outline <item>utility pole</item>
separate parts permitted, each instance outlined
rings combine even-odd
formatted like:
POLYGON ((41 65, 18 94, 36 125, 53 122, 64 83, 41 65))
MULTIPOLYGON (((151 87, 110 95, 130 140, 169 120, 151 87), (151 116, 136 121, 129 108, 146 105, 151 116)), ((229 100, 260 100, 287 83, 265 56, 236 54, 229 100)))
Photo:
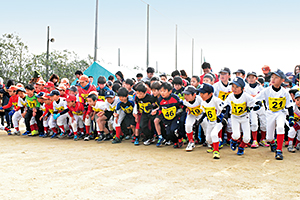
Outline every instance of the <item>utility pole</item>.
POLYGON ((120 48, 118 48, 118 66, 120 66, 120 48))
POLYGON ((203 72, 202 71, 202 60, 203 52, 201 47, 201 57, 200 70, 200 74, 201 76, 203 72))
POLYGON ((176 27, 175 38, 175 70, 177 70, 177 25, 176 23, 176 27))
POLYGON ((146 68, 150 67, 149 66, 149 4, 147 4, 147 53, 146 64, 146 68))
POLYGON ((97 58, 97 48, 98 50, 97 43, 97 31, 98 27, 97 29, 98 25, 98 0, 96 0, 96 9, 95 24, 95 40, 94 55, 94 62, 96 62, 97 58))
POLYGON ((46 60, 46 78, 48 81, 49 77, 49 44, 50 42, 54 42, 55 41, 54 38, 51 38, 50 40, 50 28, 48 25, 47 30, 47 45, 46 60))
POLYGON ((194 75, 194 71, 193 73, 194 69, 194 38, 192 38, 192 76, 194 75))

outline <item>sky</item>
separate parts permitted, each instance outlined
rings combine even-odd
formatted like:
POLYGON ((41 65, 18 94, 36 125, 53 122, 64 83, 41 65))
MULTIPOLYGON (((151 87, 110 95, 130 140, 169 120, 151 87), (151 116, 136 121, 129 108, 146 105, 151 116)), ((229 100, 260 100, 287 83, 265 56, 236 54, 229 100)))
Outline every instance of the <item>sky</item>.
MULTIPOLYGON (((175 25, 178 24, 178 69, 184 69, 190 77, 192 73, 192 38, 194 38, 194 75, 200 75, 201 59, 201 48, 203 53, 203 60, 210 63, 214 72, 218 72, 222 67, 229 67, 232 72, 243 68, 246 72, 253 71, 262 74, 261 68, 265 65, 269 65, 272 70, 282 69, 284 72, 293 71, 295 66, 300 64, 300 28, 299 24, 300 16, 300 1, 286 0, 255 0, 251 1, 229 0, 185 0, 99 0, 98 35, 98 48, 97 52, 99 63, 110 63, 118 65, 118 47, 121 52, 121 65, 132 67, 138 66, 146 70, 146 20, 147 2, 150 6, 150 39, 149 66, 156 67, 156 63, 160 72, 171 73, 175 68, 175 25)), ((1 0, 0 25, 0 34, 11 33, 18 34, 28 46, 31 53, 39 54, 46 51, 47 26, 50 26, 50 37, 55 38, 55 42, 50 44, 50 51, 57 50, 67 50, 76 52, 81 59, 87 58, 88 54, 94 56, 95 16, 96 0, 23 0, 7 1, 1 0)))

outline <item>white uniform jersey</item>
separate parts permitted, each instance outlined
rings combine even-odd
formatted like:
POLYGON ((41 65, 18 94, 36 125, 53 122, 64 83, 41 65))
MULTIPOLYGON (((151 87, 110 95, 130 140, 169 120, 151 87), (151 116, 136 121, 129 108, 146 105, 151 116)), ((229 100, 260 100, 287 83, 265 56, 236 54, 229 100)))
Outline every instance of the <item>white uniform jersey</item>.
POLYGON ((92 106, 93 111, 97 112, 101 112, 105 111, 109 109, 108 104, 107 102, 99 101, 98 100, 93 108, 92 106))
POLYGON ((237 99, 233 93, 229 94, 226 100, 225 99, 225 104, 230 106, 230 113, 235 116, 245 116, 247 113, 247 107, 253 107, 255 104, 255 98, 251 96, 247 93, 243 92, 243 94, 237 99))
POLYGON ((258 82, 254 88, 250 87, 250 85, 248 84, 246 84, 244 91, 250 95, 254 97, 261 91, 264 89, 258 82))
POLYGON ((114 111, 112 112, 116 111, 116 108, 118 104, 120 101, 118 97, 115 97, 114 102, 111 104, 106 101, 108 100, 104 101, 108 104, 109 109, 107 110, 112 111, 114 111))
POLYGON ((279 91, 277 92, 273 90, 272 86, 269 87, 264 89, 256 96, 256 101, 260 101, 265 100, 267 109, 270 111, 275 112, 285 112, 285 108, 289 108, 289 107, 293 106, 293 101, 288 91, 282 87, 281 87, 279 91))
POLYGON ((65 98, 61 98, 61 96, 58 101, 59 102, 53 101, 53 108, 54 112, 61 112, 66 109, 67 109, 67 101, 66 103, 65 98))
POLYGON ((218 83, 213 84, 214 90, 214 96, 218 97, 219 98, 223 101, 224 101, 231 92, 232 91, 231 86, 229 81, 227 86, 224 86, 222 82, 220 81, 216 82, 218 83))
POLYGON ((17 106, 20 107, 26 107, 27 103, 26 98, 25 96, 23 100, 21 97, 18 97, 18 102, 17 106))
POLYGON ((294 103, 293 107, 294 115, 294 119, 295 123, 296 123, 300 124, 300 111, 297 105, 294 103))
POLYGON ((220 115, 221 112, 225 106, 225 103, 220 99, 214 96, 212 96, 212 98, 208 104, 206 101, 202 101, 202 107, 203 111, 206 113, 208 121, 215 121, 217 120, 217 116, 220 115))
POLYGON ((185 100, 183 101, 183 105, 184 105, 190 110, 190 114, 195 116, 199 116, 202 112, 201 106, 202 100, 200 96, 196 95, 196 97, 194 103, 192 103, 192 104, 185 100))
POLYGON ((42 103, 40 104, 40 108, 44 113, 46 111, 45 104, 46 103, 42 103))

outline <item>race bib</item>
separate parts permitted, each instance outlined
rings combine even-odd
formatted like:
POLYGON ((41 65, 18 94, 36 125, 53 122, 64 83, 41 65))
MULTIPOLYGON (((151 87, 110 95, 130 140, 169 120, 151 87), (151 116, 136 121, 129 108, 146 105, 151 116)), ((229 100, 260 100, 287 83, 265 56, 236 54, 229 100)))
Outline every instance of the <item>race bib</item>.
POLYGON ((99 108, 97 108, 93 107, 93 111, 98 112, 102 112, 104 111, 99 108))
POLYGON ((99 99, 103 101, 105 101, 105 96, 98 96, 98 100, 99 99))
POLYGON ((165 119, 170 120, 171 120, 175 118, 177 109, 176 106, 173 106, 169 108, 162 108, 162 113, 165 119))
POLYGON ((89 94, 81 94, 82 97, 85 101, 86 99, 87 98, 89 94))
POLYGON ((204 107, 206 114, 208 119, 213 122, 214 121, 216 121, 217 117, 216 112, 216 108, 214 107, 204 107))
POLYGON ((13 102, 12 105, 16 107, 17 107, 18 103, 17 102, 13 102))
POLYGON ((231 101, 232 113, 234 115, 239 116, 245 113, 246 111, 246 102, 238 104, 234 103, 231 101))
POLYGON ((83 112, 82 111, 78 112, 73 111, 72 113, 76 115, 83 115, 83 112))
POLYGON ((49 109, 49 111, 52 115, 54 112, 54 110, 53 109, 49 109))
POLYGON ((32 108, 36 107, 37 105, 37 104, 36 100, 32 101, 29 101, 27 102, 29 107, 32 108))
POLYGON ((294 112, 294 122, 299 122, 300 120, 300 116, 294 112))
POLYGON ((116 106, 111 107, 113 106, 109 106, 109 110, 111 111, 115 111, 116 110, 116 106))
POLYGON ((139 109, 140 113, 146 112, 144 113, 150 113, 150 109, 148 110, 145 108, 152 103, 148 102, 146 103, 138 103, 139 105, 139 109))
POLYGON ((286 98, 284 97, 278 98, 274 98, 270 97, 268 98, 269 102, 269 110, 273 111, 271 112, 276 112, 281 110, 285 108, 286 102, 286 98))
POLYGON ((200 109, 200 104, 199 106, 191 108, 189 106, 190 113, 195 116, 199 116, 202 112, 201 107, 200 109))
POLYGON ((220 91, 218 97, 219 98, 224 101, 231 92, 226 92, 220 91))
POLYGON ((60 112, 64 110, 64 107, 62 106, 57 108, 56 108, 58 112, 60 112))

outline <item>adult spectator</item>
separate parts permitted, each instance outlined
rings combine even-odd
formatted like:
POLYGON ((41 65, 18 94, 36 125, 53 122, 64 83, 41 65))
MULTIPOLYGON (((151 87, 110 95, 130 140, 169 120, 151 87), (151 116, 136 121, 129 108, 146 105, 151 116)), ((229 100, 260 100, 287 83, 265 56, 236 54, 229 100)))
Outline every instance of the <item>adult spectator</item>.
MULTIPOLYGON (((13 80, 8 80, 7 84, 5 85, 7 86, 1 87, 0 85, 1 89, 0 87, 0 93, 2 93, 3 94, 2 107, 8 104, 10 97, 9 93, 6 91, 11 87, 9 86, 15 85, 15 81, 13 80)), ((7 128, 11 128, 13 127, 11 115, 10 117, 9 113, 12 109, 12 106, 11 108, 5 109, 5 117, 7 124, 7 128)))
POLYGON ((295 77, 299 72, 300 74, 300 65, 296 65, 294 69, 293 79, 292 80, 294 84, 297 84, 299 83, 296 83, 296 78, 295 77))
POLYGON ((144 78, 143 77, 143 82, 150 81, 153 76, 155 71, 153 67, 148 67, 146 71, 147 72, 147 76, 144 78))
POLYGON ((58 87, 59 83, 59 76, 56 74, 52 74, 49 79, 49 81, 53 82, 56 87, 58 87))
POLYGON ((191 82, 191 78, 187 76, 187 74, 185 70, 180 70, 181 78, 185 79, 186 80, 190 83, 191 82))
MULTIPOLYGON (((205 74, 210 73, 212 73, 212 70, 210 64, 206 62, 205 61, 202 65, 203 73, 205 73, 201 75, 200 78, 200 84, 204 83, 203 82, 203 79, 205 75, 205 74)), ((218 82, 219 81, 218 76, 217 74, 213 74, 215 75, 215 79, 214 83, 218 82)))
POLYGON ((118 73, 117 71, 115 75, 117 79, 118 80, 119 80, 122 84, 124 80, 124 76, 122 72, 120 71, 118 71, 118 73))
POLYGON ((264 76, 265 82, 268 83, 270 82, 271 75, 271 71, 269 66, 265 65, 262 67, 262 69, 264 76))

